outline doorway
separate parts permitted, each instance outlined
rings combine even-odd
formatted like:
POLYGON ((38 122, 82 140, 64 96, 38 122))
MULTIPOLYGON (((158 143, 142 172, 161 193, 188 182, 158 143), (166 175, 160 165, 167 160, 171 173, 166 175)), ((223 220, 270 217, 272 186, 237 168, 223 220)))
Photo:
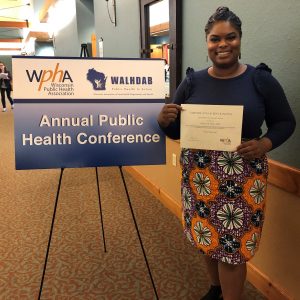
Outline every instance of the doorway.
POLYGON ((181 81, 181 66, 182 44, 181 14, 182 0, 140 0, 141 32, 141 57, 146 58, 161 58, 165 60, 165 90, 166 102, 170 102, 175 92, 177 87, 181 81))

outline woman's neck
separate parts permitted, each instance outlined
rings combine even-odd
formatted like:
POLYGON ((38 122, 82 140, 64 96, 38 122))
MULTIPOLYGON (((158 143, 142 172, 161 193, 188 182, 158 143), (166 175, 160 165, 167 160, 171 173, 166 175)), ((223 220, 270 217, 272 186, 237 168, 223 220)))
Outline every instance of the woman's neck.
POLYGON ((213 77, 225 79, 228 78, 232 78, 237 76, 241 74, 246 70, 247 66, 238 62, 237 63, 229 67, 223 68, 217 67, 219 66, 214 65, 208 69, 208 73, 213 77))

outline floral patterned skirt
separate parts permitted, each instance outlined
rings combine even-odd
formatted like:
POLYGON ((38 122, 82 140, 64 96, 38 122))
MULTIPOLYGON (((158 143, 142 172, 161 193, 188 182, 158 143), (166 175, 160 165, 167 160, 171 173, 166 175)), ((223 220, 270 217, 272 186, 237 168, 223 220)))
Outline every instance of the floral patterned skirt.
POLYGON ((190 242, 202 252, 214 259, 231 264, 241 264, 253 257, 258 248, 264 219, 265 205, 265 198, 268 170, 268 165, 266 157, 249 161, 245 160, 235 152, 228 152, 204 150, 182 149, 181 155, 182 177, 181 185, 183 208, 183 224, 185 233, 190 242))

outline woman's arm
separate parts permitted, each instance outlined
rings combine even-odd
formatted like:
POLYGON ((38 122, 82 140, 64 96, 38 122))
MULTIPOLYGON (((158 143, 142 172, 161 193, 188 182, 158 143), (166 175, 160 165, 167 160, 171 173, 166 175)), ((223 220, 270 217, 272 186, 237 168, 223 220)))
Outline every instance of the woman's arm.
POLYGON ((179 86, 176 91, 173 101, 173 103, 169 104, 165 104, 162 109, 158 116, 158 123, 160 127, 167 136, 172 139, 179 139, 180 137, 180 114, 181 108, 180 104, 184 103, 185 97, 185 93, 187 84, 186 79, 179 85, 179 86))
POLYGON ((287 99, 283 89, 278 81, 268 72, 261 70, 258 73, 256 83, 257 87, 262 95, 264 96, 265 106, 265 118, 266 124, 268 129, 264 137, 270 139, 272 143, 272 150, 279 146, 283 143, 291 136, 295 129, 296 121, 287 99))

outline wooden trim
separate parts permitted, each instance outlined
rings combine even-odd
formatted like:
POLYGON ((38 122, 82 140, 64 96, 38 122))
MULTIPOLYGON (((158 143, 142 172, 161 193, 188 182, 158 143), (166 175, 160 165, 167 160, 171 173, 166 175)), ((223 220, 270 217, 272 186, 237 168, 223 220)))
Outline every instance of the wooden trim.
POLYGON ((168 32, 169 30, 169 22, 163 22, 165 23, 158 24, 150 27, 150 34, 154 34, 158 32, 165 31, 163 32, 168 32))
POLYGON ((269 164, 269 173, 268 182, 286 191, 294 194, 298 196, 300 196, 300 170, 289 166, 279 162, 270 159, 268 160, 269 164))
POLYGON ((28 26, 28 22, 24 21, 0 21, 0 28, 27 28, 28 26))
POLYGON ((142 174, 132 167, 126 167, 126 166, 122 168, 129 173, 151 193, 156 197, 159 198, 163 205, 167 208, 176 216, 180 219, 181 219, 181 208, 175 200, 159 187, 155 185, 148 179, 142 174))
POLYGON ((22 42, 22 38, 10 38, 6 39, 4 38, 0 38, 0 43, 4 42, 5 43, 20 43, 22 42))
POLYGON ((252 264, 251 263, 247 263, 247 280, 259 290, 267 299, 278 300, 292 300, 292 297, 289 296, 286 291, 285 291, 276 284, 272 283, 270 279, 252 264))
POLYGON ((1 48, 1 43, 0 45, 0 51, 21 51, 21 48, 1 48))
POLYGON ((39 18, 40 22, 46 22, 48 17, 48 12, 49 8, 57 2, 57 0, 45 0, 44 3, 43 7, 40 9, 39 14, 39 18))
MULTIPOLYGON (((264 274, 251 263, 249 262, 247 265, 247 280, 253 285, 265 296, 269 299, 276 300, 292 300, 292 298, 278 285, 274 283, 264 274)), ((167 208, 176 216, 181 220, 181 204, 176 201, 160 188, 154 184, 142 174, 133 167, 128 167, 122 167, 129 173, 151 193, 161 201, 163 205, 167 208)))
POLYGON ((30 39, 31 38, 36 38, 38 42, 39 41, 50 41, 51 39, 51 38, 48 32, 40 31, 42 32, 36 31, 29 31, 29 32, 26 38, 25 43, 27 43, 30 39))

